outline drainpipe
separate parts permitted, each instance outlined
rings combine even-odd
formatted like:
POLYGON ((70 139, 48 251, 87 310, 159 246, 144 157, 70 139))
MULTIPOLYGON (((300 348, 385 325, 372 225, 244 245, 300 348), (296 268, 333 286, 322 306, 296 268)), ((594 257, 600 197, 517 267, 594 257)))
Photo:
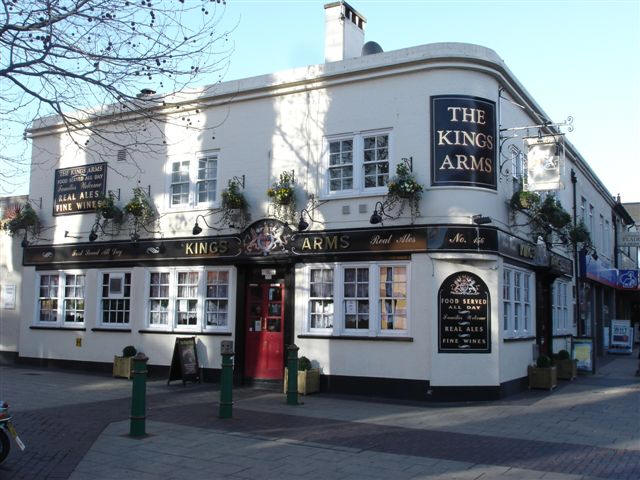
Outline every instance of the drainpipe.
MULTIPOLYGON (((576 281, 576 290, 575 295, 576 301, 576 305, 574 309, 574 319, 577 326, 578 337, 584 334, 583 328, 580 321, 580 290, 581 284, 579 276, 579 264, 577 244, 573 244, 574 268, 574 274, 576 281)), ((577 178, 574 170, 571 168, 571 177, 573 201, 572 214, 573 212, 573 224, 575 228, 577 225, 577 203, 576 190, 577 178)))

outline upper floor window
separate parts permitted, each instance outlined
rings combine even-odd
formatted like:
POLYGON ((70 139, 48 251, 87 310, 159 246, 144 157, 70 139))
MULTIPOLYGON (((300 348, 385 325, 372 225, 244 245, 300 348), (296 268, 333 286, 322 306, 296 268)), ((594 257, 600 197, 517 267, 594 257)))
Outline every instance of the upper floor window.
POLYGON ((58 272, 47 274, 40 274, 38 281, 38 297, 36 322, 52 326, 67 327, 80 325, 84 324, 85 310, 85 277, 83 273, 58 272))
POLYGON ((352 194, 367 192, 384 192, 389 179, 390 163, 390 132, 378 132, 363 134, 354 134, 327 139, 328 160, 326 164, 326 184, 325 193, 329 195, 352 194))
POLYGON ((171 208, 214 204, 217 199, 218 191, 218 153, 210 153, 212 154, 202 155, 196 160, 182 160, 172 162, 169 190, 169 204, 171 208))

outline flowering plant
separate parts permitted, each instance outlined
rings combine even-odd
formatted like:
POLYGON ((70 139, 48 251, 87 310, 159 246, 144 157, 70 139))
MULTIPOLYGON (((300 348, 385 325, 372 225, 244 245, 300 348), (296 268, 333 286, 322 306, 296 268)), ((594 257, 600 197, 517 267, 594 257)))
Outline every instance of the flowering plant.
POLYGON ((247 208, 247 203, 242 192, 240 190, 240 185, 237 181, 233 180, 229 180, 227 189, 222 192, 222 208, 226 210, 235 210, 239 209, 243 210, 247 208))
POLYGON ((112 192, 109 192, 108 195, 98 200, 97 207, 97 214, 106 220, 111 219, 118 223, 122 222, 123 212, 119 207, 115 205, 115 197, 112 192))
POLYGON ((155 212, 147 196, 140 187, 133 187, 133 196, 124 208, 125 213, 134 217, 135 223, 140 222, 144 224, 148 223, 155 218, 155 212))
POLYGON ((22 205, 17 204, 10 207, 7 211, 4 219, 2 223, 2 228, 8 231, 10 235, 14 235, 21 230, 30 230, 34 233, 38 228, 40 223, 37 214, 28 202, 22 205))
POLYGON ((418 183, 410 169, 405 163, 401 163, 396 168, 396 175, 388 182, 388 193, 384 203, 386 208, 389 210, 399 204, 398 218, 403 214, 406 203, 410 205, 412 222, 420 215, 419 208, 423 187, 420 183, 418 183))
POLYGON ((278 182, 274 183, 272 187, 267 190, 267 196, 275 203, 279 205, 290 205, 294 199, 294 185, 295 181, 293 172, 284 172, 280 174, 278 182))

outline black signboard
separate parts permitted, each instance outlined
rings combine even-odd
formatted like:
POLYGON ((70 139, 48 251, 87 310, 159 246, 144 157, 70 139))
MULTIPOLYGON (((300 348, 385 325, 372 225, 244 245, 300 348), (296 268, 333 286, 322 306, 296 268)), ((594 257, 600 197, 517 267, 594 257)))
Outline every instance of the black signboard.
POLYGON ((498 248, 498 231, 492 228, 467 226, 439 226, 428 228, 428 250, 449 250, 486 251, 495 252, 498 248))
POLYGON ((489 291, 483 280, 473 273, 462 271, 451 275, 443 282, 438 292, 438 334, 439 340, 438 353, 491 353, 490 316, 491 308, 489 291))
POLYGON ((59 169, 55 169, 54 184, 53 216, 77 214, 96 211, 99 200, 105 196, 106 190, 107 162, 59 169))
POLYGON ((496 129, 495 102, 478 97, 457 95, 440 95, 431 97, 431 185, 436 186, 468 186, 497 189, 496 160, 496 129))
POLYGON ((173 353, 170 369, 168 383, 174 380, 182 380, 184 385, 187 381, 194 382, 200 382, 200 372, 196 346, 196 341, 195 337, 183 337, 181 338, 176 338, 173 353))
POLYGON ((427 228, 384 229, 376 229, 329 232, 311 232, 303 234, 294 235, 293 239, 292 252, 297 255, 307 255, 353 253, 386 252, 424 252, 427 248, 427 228))

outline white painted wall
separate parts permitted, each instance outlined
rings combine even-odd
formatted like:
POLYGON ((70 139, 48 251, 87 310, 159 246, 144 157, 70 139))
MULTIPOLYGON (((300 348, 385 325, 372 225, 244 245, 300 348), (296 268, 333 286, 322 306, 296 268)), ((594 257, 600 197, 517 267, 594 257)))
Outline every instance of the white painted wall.
POLYGON ((6 232, 0 230, 0 288, 4 289, 8 286, 15 286, 15 308, 3 308, 0 303, 0 352, 17 352, 22 308, 22 247, 20 246, 21 238, 12 237, 6 232))

